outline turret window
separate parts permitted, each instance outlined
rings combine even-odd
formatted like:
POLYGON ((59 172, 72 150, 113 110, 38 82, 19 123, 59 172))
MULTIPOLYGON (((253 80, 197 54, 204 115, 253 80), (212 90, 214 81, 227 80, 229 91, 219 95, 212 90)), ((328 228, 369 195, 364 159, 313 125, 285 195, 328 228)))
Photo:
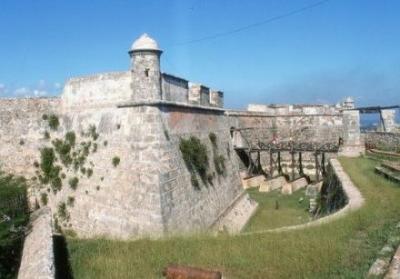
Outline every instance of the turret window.
POLYGON ((149 75, 149 70, 147 67, 144 72, 145 72, 145 76, 148 77, 149 75))

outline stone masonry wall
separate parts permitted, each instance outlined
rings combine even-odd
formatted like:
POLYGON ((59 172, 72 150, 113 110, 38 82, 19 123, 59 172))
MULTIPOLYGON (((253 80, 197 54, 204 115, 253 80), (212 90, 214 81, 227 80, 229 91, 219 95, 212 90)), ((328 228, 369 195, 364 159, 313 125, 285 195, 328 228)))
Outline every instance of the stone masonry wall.
POLYGON ((0 99, 0 169, 7 172, 28 177, 34 175, 33 161, 37 158, 38 152, 38 148, 42 145, 44 132, 47 128, 43 123, 42 118, 43 114, 50 114, 56 111, 60 110, 60 98, 22 98, 20 99, 0 99))
POLYGON ((400 133, 378 132, 368 132, 362 134, 362 137, 364 141, 367 148, 374 148, 383 150, 387 151, 398 152, 400 151, 400 133))
POLYGON ((76 147, 71 152, 75 152, 82 142, 91 143, 90 151, 85 162, 85 174, 82 169, 74 170, 73 166, 68 167, 62 166, 62 171, 66 176, 62 181, 62 189, 55 194, 48 186, 40 187, 36 194, 39 201, 41 194, 48 194, 48 204, 62 229, 75 231, 81 237, 105 236, 123 238, 153 235, 161 235, 163 231, 161 213, 159 188, 158 163, 160 155, 159 135, 161 130, 158 117, 157 109, 149 107, 121 108, 110 107, 101 109, 89 109, 82 111, 71 110, 60 116, 61 125, 57 132, 51 134, 51 139, 44 145, 52 146, 51 141, 57 138, 63 139, 66 132, 73 131, 76 135, 76 147), (96 140, 85 135, 92 124, 95 128, 99 136, 96 140), (68 180, 76 176, 80 180, 75 190, 70 186, 68 180), (66 204, 66 218, 59 215, 59 208, 62 203, 66 204), (119 165, 113 166, 113 158, 119 158, 119 165), (88 176, 88 169, 92 169, 92 174, 88 176), (69 203, 71 197, 73 202, 69 203))
POLYGON ((64 109, 75 108, 83 109, 85 108, 102 107, 119 102, 130 101, 132 93, 131 84, 131 74, 129 70, 125 72, 105 73, 85 77, 73 78, 67 81, 64 88, 64 91, 61 97, 64 109))
POLYGON ((238 163, 230 139, 228 118, 219 111, 164 107, 162 111, 162 120, 166 136, 166 140, 160 164, 161 169, 160 186, 164 225, 166 232, 184 232, 204 230, 210 227, 218 218, 243 192, 238 174, 238 163), (207 146, 210 172, 214 176, 211 183, 200 182, 198 189, 191 184, 191 175, 183 160, 179 146, 181 138, 188 139, 191 135, 198 138, 207 146), (214 158, 221 154, 225 159, 225 174, 218 175, 215 169, 214 158), (209 137, 211 132, 215 134, 217 139, 217 148, 213 147, 209 137))
POLYGON ((162 99, 164 100, 183 103, 188 103, 188 81, 163 73, 162 76, 162 99))

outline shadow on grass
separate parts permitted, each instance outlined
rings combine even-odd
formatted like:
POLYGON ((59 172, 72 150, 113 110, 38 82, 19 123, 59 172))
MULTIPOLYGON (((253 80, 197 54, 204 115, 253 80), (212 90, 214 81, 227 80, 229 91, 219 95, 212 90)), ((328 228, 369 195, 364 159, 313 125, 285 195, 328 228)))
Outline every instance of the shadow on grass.
POLYGON ((54 235, 53 237, 54 251, 55 271, 56 275, 55 278, 58 279, 73 279, 72 269, 70 264, 69 261, 69 254, 67 248, 67 244, 64 236, 58 235, 54 235))

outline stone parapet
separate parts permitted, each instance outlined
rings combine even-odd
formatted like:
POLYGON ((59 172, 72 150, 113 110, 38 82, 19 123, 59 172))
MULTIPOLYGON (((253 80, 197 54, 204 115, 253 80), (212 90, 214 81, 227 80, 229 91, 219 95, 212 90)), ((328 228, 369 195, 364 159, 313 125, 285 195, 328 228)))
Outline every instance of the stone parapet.
POLYGON ((38 210, 32 214, 30 224, 31 228, 26 237, 24 244, 23 253, 18 275, 18 279, 29 279, 34 278, 47 279, 51 279, 55 278, 54 248, 53 243, 52 224, 51 213, 50 209, 46 207, 38 210))

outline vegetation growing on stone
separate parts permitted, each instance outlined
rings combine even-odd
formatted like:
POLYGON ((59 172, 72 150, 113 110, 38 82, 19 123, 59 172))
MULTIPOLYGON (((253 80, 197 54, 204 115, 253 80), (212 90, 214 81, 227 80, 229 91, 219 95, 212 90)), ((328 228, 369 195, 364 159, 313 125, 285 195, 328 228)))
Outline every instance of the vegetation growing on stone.
POLYGON ((90 178, 93 174, 93 170, 90 168, 89 167, 86 171, 87 177, 90 178))
POLYGON ((58 117, 54 114, 50 114, 52 115, 49 115, 47 120, 48 122, 48 126, 49 124, 50 129, 55 130, 57 130, 59 126, 59 121, 58 117))
POLYGON ((90 125, 89 128, 89 135, 95 142, 98 139, 99 135, 96 130, 96 126, 94 125, 90 125))
POLYGON ((67 201, 67 205, 71 207, 75 206, 74 205, 75 199, 73 196, 69 196, 67 201))
POLYGON ((50 183, 50 184, 52 188, 55 193, 61 189, 62 185, 61 178, 60 180, 59 175, 61 168, 62 167, 54 165, 54 163, 56 159, 55 154, 53 148, 50 148, 46 147, 42 149, 41 150, 41 159, 40 168, 42 172, 38 177, 40 181, 42 184, 46 184, 50 183))
POLYGON ((48 201, 48 197, 47 193, 41 193, 40 197, 41 201, 41 204, 45 206, 47 205, 48 201))
POLYGON ((76 136, 74 131, 70 131, 65 134, 65 142, 69 144, 70 146, 74 146, 76 141, 76 136))
POLYGON ((47 131, 45 131, 44 134, 44 139, 50 139, 50 133, 47 131))
POLYGON ((72 162, 73 160, 70 153, 72 146, 69 141, 65 141, 58 139, 56 139, 52 141, 53 147, 54 145, 55 150, 58 154, 60 159, 64 166, 68 167, 72 162))
POLYGON ((115 167, 117 167, 118 166, 120 162, 120 158, 118 156, 114 156, 116 157, 113 157, 112 161, 112 165, 115 167))
MULTIPOLYGON (((207 172, 209 168, 209 165, 206 145, 202 144, 200 139, 192 135, 189 139, 185 139, 181 138, 179 146, 184 161, 193 178, 197 174, 202 178, 203 182, 206 181, 207 172)), ((193 183, 194 180, 192 178, 192 185, 195 186, 193 183)))
POLYGON ((220 175, 224 175, 226 170, 225 163, 225 157, 222 155, 215 155, 214 160, 214 164, 216 172, 220 175))
POLYGON ((66 204, 65 202, 60 202, 58 205, 57 211, 58 215, 61 220, 65 220, 68 219, 68 213, 67 209, 66 204))
POLYGON ((209 134, 209 138, 214 148, 218 147, 217 146, 217 137, 215 133, 211 132, 209 134))
POLYGON ((77 177, 73 177, 71 178, 70 178, 68 182, 70 187, 74 190, 76 190, 79 182, 79 179, 77 177))
POLYGON ((103 143, 104 146, 107 146, 108 145, 108 141, 106 139, 103 143))
POLYGON ((48 121, 48 115, 47 114, 43 114, 42 116, 42 120, 46 121, 47 119, 48 121))

